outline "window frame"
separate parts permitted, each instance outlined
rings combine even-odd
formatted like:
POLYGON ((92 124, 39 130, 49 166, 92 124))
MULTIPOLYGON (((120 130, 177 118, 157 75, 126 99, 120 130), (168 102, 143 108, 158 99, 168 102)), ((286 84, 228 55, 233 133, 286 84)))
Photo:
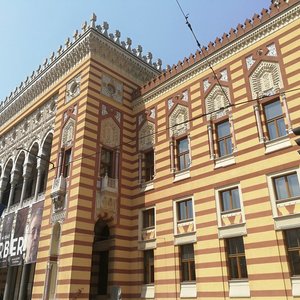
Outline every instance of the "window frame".
POLYGON ((111 172, 107 173, 107 175, 110 179, 111 178, 115 179, 116 174, 115 173, 115 152, 113 149, 106 147, 102 146, 101 149, 100 155, 100 159, 99 174, 100 178, 104 178, 106 174, 106 172, 102 173, 102 168, 105 172, 105 168, 108 166, 110 168, 111 172), (102 158, 103 152, 107 152, 110 153, 111 157, 111 162, 112 163, 108 164, 105 162, 103 162, 102 158))
POLYGON ((185 135, 180 137, 175 140, 176 144, 176 170, 179 172, 184 171, 189 169, 191 164, 190 147, 190 143, 188 135, 185 135), (187 142, 187 150, 182 152, 180 152, 179 148, 180 142, 184 141, 185 139, 187 142), (185 167, 181 168, 180 158, 183 157, 184 159, 184 166, 185 167))
POLYGON ((295 228, 284 230, 284 238, 286 250, 287 259, 288 263, 289 270, 292 277, 294 276, 298 276, 300 275, 300 261, 299 263, 299 268, 298 266, 299 272, 295 272, 295 267, 293 263, 292 262, 292 258, 290 255, 291 252, 298 252, 298 256, 299 262, 300 260, 300 228, 298 227, 299 228, 295 228), (288 232, 293 232, 291 231, 296 231, 297 238, 297 242, 298 246, 296 247, 289 246, 289 243, 288 232))
MULTIPOLYGON (((235 280, 248 279, 248 274, 246 257, 245 252, 244 241, 242 236, 237 236, 239 237, 235 237, 227 238, 225 239, 226 249, 227 262, 228 274, 230 280, 235 280), (244 252, 240 252, 230 253, 230 251, 231 247, 229 245, 230 241, 233 241, 236 240, 242 241, 242 245, 244 252), (237 277, 233 277, 234 270, 233 272, 232 267, 232 266, 230 262, 232 259, 236 261, 237 272, 238 276, 237 277), (246 272, 247 277, 242 276, 242 272, 241 267, 242 269, 241 263, 241 259, 244 258, 245 262, 245 268, 247 268, 243 271, 246 272)), ((235 247, 237 251, 238 251, 237 247, 235 247)))
POLYGON ((145 182, 149 182, 153 181, 155 174, 155 153, 153 148, 151 148, 144 152, 143 157, 144 155, 144 178, 145 182), (147 159, 150 153, 152 153, 151 160, 147 159))
POLYGON ((230 187, 220 190, 218 192, 219 195, 220 211, 221 214, 226 214, 232 212, 241 211, 241 204, 240 189, 238 185, 230 187), (224 203, 222 195, 226 192, 230 192, 230 208, 226 210, 224 208, 224 203), (233 202, 232 192, 233 190, 237 190, 239 198, 239 207, 233 207, 233 202))
POLYGON ((71 168, 72 156, 72 147, 67 147, 69 148, 65 148, 63 152, 63 156, 62 173, 64 178, 68 178, 70 175, 71 168), (67 161, 67 157, 70 158, 69 159, 67 163, 67 161), (70 154, 67 156, 67 153, 70 154))
POLYGON ((177 200, 176 203, 176 220, 177 224, 182 223, 189 222, 194 220, 194 206, 193 199, 191 198, 187 198, 185 199, 177 200), (191 217, 188 205, 185 205, 185 213, 187 217, 188 218, 181 218, 180 208, 180 204, 183 203, 191 203, 192 215, 191 217))
POLYGON ((194 244, 192 243, 188 244, 183 244, 179 246, 180 266, 180 281, 183 282, 195 282, 196 280, 196 268, 195 263, 194 244), (183 258, 183 248, 187 248, 188 249, 187 247, 192 247, 192 253, 187 253, 193 257, 186 258, 183 258), (186 274, 184 271, 184 266, 187 265, 187 276, 186 278, 186 274))
POLYGON ((144 276, 143 280, 144 284, 154 284, 155 280, 154 261, 154 249, 143 250, 143 255, 144 273, 143 277, 144 276))
POLYGON ((231 126, 230 122, 228 118, 225 119, 216 123, 215 124, 216 136, 216 140, 218 157, 223 157, 227 156, 232 155, 233 151, 233 144, 232 137, 231 126), (229 129, 229 135, 224 136, 220 138, 218 132, 218 126, 225 123, 228 123, 229 129), (223 142, 224 140, 225 150, 226 154, 221 155, 221 150, 220 143, 223 142), (228 149, 227 141, 229 140, 231 144, 231 149, 228 149))
POLYGON ((282 137, 287 136, 287 132, 285 118, 285 113, 282 106, 281 99, 278 97, 275 98, 262 103, 262 109, 264 118, 265 128, 267 135, 269 141, 273 141, 282 137), (276 102, 278 102, 280 106, 281 110, 281 115, 275 117, 270 119, 267 118, 266 109, 267 106, 272 104, 276 102), (273 123, 274 121, 275 125, 276 137, 271 139, 270 134, 270 132, 268 124, 273 123), (283 120, 285 127, 285 134, 281 135, 279 135, 279 131, 278 120, 283 120))
POLYGON ((275 198, 275 202, 277 203, 289 201, 295 199, 300 198, 300 195, 296 196, 291 196, 291 191, 290 186, 288 183, 287 177, 291 175, 296 175, 297 180, 299 189, 300 189, 300 184, 298 176, 298 173, 295 171, 293 172, 281 174, 277 176, 273 176, 272 179, 272 184, 275 198), (274 181, 279 178, 284 178, 284 181, 287 193, 288 193, 288 198, 280 199, 279 200, 278 192, 276 186, 276 182, 274 181))
POLYGON ((142 210, 141 214, 142 220, 142 230, 151 229, 155 228, 155 218, 156 220, 155 215, 155 207, 150 207, 152 208, 147 208, 142 210), (145 224, 145 220, 147 220, 146 227, 145 224), (152 212, 151 213, 151 214, 148 213, 152 212), (144 218, 146 217, 147 219, 144 218))

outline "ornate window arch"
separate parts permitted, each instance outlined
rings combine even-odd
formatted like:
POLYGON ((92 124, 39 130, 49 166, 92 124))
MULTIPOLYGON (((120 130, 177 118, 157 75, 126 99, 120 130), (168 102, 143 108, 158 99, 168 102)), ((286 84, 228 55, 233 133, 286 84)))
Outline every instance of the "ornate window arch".
POLYGON ((279 89, 283 87, 282 77, 279 65, 277 62, 272 62, 262 61, 251 74, 249 79, 250 83, 250 86, 252 94, 252 98, 254 99, 261 96, 269 96, 274 94, 279 89))
POLYGON ((174 136, 175 137, 183 134, 186 133, 189 128, 189 121, 188 123, 189 118, 189 114, 188 107, 178 104, 174 109, 170 116, 169 117, 169 125, 170 127, 169 132, 170 136, 174 136))

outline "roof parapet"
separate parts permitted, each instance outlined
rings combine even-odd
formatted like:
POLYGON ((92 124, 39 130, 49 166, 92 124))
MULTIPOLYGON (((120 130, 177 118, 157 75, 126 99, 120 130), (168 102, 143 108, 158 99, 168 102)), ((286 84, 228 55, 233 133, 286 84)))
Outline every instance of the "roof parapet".
POLYGON ((39 65, 37 69, 33 71, 31 75, 26 77, 26 79, 19 84, 4 100, 0 102, 0 111, 6 106, 15 98, 20 94, 35 80, 47 69, 58 60, 60 56, 61 56, 73 46, 80 38, 83 35, 91 28, 95 30, 105 37, 109 39, 117 45, 121 47, 125 50, 144 62, 153 68, 158 71, 162 71, 162 63, 161 59, 157 59, 156 63, 151 61, 153 57, 151 52, 149 52, 145 55, 142 54, 143 49, 141 45, 139 45, 135 48, 132 48, 132 40, 128 38, 124 41, 120 41, 121 33, 118 29, 113 33, 108 33, 109 25, 106 21, 101 25, 96 25, 97 17, 95 13, 93 13, 90 20, 90 25, 86 20, 83 24, 80 32, 76 29, 71 39, 69 36, 65 41, 64 46, 60 45, 57 51, 50 54, 49 58, 46 58, 43 63, 39 65))

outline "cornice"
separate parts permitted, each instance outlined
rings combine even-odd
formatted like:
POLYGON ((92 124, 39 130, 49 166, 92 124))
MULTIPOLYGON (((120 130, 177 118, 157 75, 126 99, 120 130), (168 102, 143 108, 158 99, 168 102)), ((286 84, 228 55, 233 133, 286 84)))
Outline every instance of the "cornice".
POLYGON ((238 53, 277 31, 299 18, 300 14, 300 2, 297 3, 260 25, 254 28, 250 31, 212 53, 195 63, 173 76, 171 75, 169 79, 164 80, 163 76, 166 76, 166 73, 160 75, 149 83, 149 91, 145 92, 145 94, 137 98, 133 103, 133 107, 136 108, 158 98, 162 95, 182 84, 199 75, 209 69, 208 62, 212 66, 214 66, 238 53), (151 85, 156 85, 156 86, 151 89, 151 85), (162 83, 158 82, 162 81, 162 83))
POLYGON ((95 56, 105 60, 110 64, 121 69, 128 76, 134 77, 138 84, 143 84, 160 73, 162 63, 160 59, 153 63, 150 51, 146 56, 142 56, 142 48, 140 45, 135 49, 131 48, 131 40, 128 38, 126 42, 120 41, 120 32, 116 30, 115 34, 108 34, 109 25, 105 22, 101 25, 95 25, 96 17, 93 13, 90 26, 85 22, 80 33, 76 30, 71 41, 69 37, 65 43, 65 47, 60 46, 56 54, 53 52, 51 56, 35 71, 10 94, 5 100, 0 103, 0 127, 4 125, 8 120, 20 113, 39 96, 46 91, 81 62, 88 57, 95 56))

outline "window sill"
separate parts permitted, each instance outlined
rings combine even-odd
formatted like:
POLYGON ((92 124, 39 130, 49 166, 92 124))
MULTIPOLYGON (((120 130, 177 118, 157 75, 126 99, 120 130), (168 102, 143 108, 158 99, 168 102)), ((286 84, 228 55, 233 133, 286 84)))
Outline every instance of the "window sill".
POLYGON ((300 277, 298 276, 294 276, 296 277, 291 277, 292 291, 292 296, 296 297, 299 296, 300 296, 300 277))
POLYGON ((154 299, 155 297, 155 288, 154 284, 146 284, 142 286, 141 294, 141 298, 146 299, 144 298, 149 299, 154 299))
POLYGON ((145 192, 151 190, 155 189, 154 188, 154 182, 152 181, 147 181, 149 182, 145 182, 141 184, 141 191, 145 192))
POLYGON ((265 154, 271 153, 288 147, 292 146, 291 142, 289 138, 289 136, 284 136, 270 141, 266 141, 265 144, 265 154))
POLYGON ((182 282, 180 286, 180 298, 196 298, 197 296, 197 287, 195 282, 182 282))
POLYGON ((175 182, 185 179, 190 178, 190 169, 184 169, 186 170, 182 170, 175 173, 175 176, 173 182, 175 182))
POLYGON ((218 233, 219 239, 235 237, 247 235, 247 232, 246 223, 240 223, 242 224, 238 224, 228 225, 223 227, 219 227, 218 229, 218 233))
POLYGON ((215 159, 215 169, 219 168, 224 167, 235 164, 235 158, 233 154, 231 154, 229 155, 223 156, 215 159))
POLYGON ((175 234, 174 237, 174 245, 181 245, 186 244, 193 243, 197 242, 196 233, 194 230, 193 232, 189 232, 182 234, 175 234))
POLYGON ((232 298, 250 298, 250 290, 249 283, 248 279, 238 279, 236 280, 230 280, 229 283, 229 297, 232 298))
POLYGON ((295 228, 299 227, 300 221, 300 213, 296 214, 283 216, 273 217, 275 230, 283 230, 295 228))
POLYGON ((151 239, 150 241, 150 239, 145 241, 142 240, 138 241, 138 250, 146 250, 155 249, 156 247, 156 237, 155 239, 151 239))

